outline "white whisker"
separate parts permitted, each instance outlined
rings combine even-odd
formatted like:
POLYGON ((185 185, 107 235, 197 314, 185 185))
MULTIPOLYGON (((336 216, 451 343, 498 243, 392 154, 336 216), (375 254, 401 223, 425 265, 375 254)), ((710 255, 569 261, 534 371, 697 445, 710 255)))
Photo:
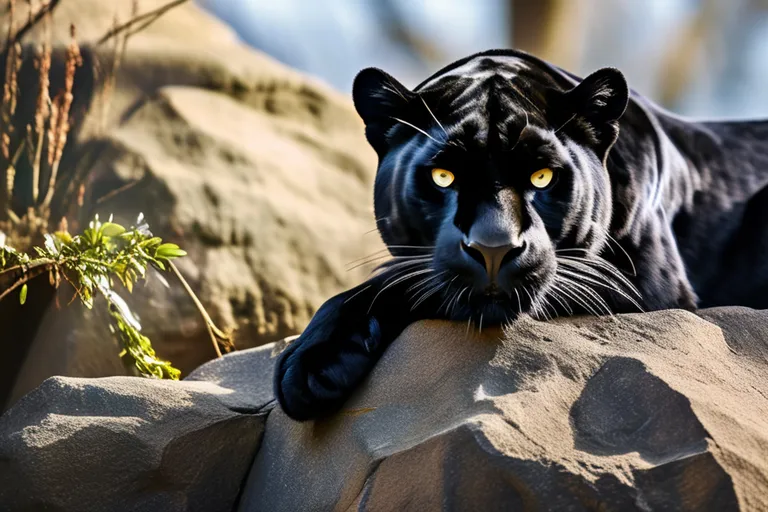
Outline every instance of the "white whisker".
POLYGON ((422 285, 427 283, 437 278, 446 273, 446 271, 441 272, 434 275, 421 280, 407 288, 405 293, 407 293, 415 289, 417 289, 422 285))
POLYGON ((451 311, 451 316, 453 315, 458 304, 464 292, 470 289, 470 287, 469 286, 465 286, 459 293, 453 303, 453 305, 451 311))
POLYGON ((614 281, 608 279, 604 276, 599 274, 592 274, 596 277, 605 279, 607 282, 602 282, 598 279, 574 271, 570 271, 560 267, 559 272, 574 279, 579 279, 582 281, 608 289, 616 293, 630 302, 641 311, 643 310, 642 306, 629 295, 619 288, 614 281))
POLYGON ((637 273, 635 265, 632 259, 625 249, 621 245, 618 241, 617 241, 606 231, 606 235, 609 241, 613 241, 613 242, 624 254, 627 258, 632 268, 632 275, 637 277, 637 273))
POLYGON ((438 284, 434 286, 428 291, 423 294, 413 305, 411 309, 412 311, 431 296, 444 287, 448 284, 448 282, 444 282, 438 284))
POLYGON ((431 258, 427 258, 423 259, 416 259, 408 261, 397 262, 387 266, 386 262, 373 270, 372 275, 375 276, 387 273, 392 273, 391 278, 400 274, 415 266, 427 264, 431 262, 431 258))
POLYGON ((530 303, 531 310, 534 316, 538 316, 538 304, 534 301, 533 297, 529 291, 526 286, 523 286, 523 290, 527 295, 529 299, 530 303))
POLYGON ((372 287, 372 285, 368 285, 357 292, 350 297, 345 300, 344 303, 345 304, 347 303, 362 293, 366 291, 372 287))
POLYGON ((621 273, 616 267, 602 259, 597 259, 583 258, 568 256, 557 256, 558 263, 574 267, 589 273, 594 276, 598 276, 610 281, 615 285, 619 284, 610 280, 610 277, 600 273, 597 269, 590 266, 593 265, 609 273, 614 278, 627 288, 629 292, 633 293, 637 298, 642 299, 642 296, 632 282, 621 273))
POLYGON ((555 308, 551 304, 548 299, 547 294, 541 296, 543 311, 545 312, 545 316, 548 316, 547 320, 550 321, 556 317, 557 317, 557 312, 555 308), (548 309, 552 311, 552 313, 550 316, 548 309))
POLYGON ((407 126, 408 126, 421 133, 436 143, 440 144, 440 142, 430 135, 425 131, 408 122, 393 116, 390 116, 390 118, 407 126))
POLYGON ((556 134, 562 130, 564 128, 577 117, 578 114, 573 114, 572 116, 561 125, 553 132, 556 134))
POLYGON ((401 92, 395 89, 395 88, 385 84, 382 84, 382 89, 386 90, 395 94, 407 102, 408 101, 409 101, 401 92))
POLYGON ((559 294, 563 292, 558 288, 556 283, 553 283, 550 288, 548 292, 563 308, 568 314, 573 315, 573 311, 571 307, 565 301, 564 303, 559 294))
POLYGON ((416 256, 396 256, 392 257, 388 254, 373 257, 369 257, 369 259, 355 263, 351 261, 346 270, 351 271, 366 265, 375 264, 381 260, 388 258, 388 260, 380 264, 380 266, 385 266, 388 268, 392 268, 395 264, 394 262, 404 263, 413 262, 423 262, 430 261, 432 257, 416 256), (393 265, 386 265, 392 261, 393 265))
POLYGON ((458 289, 452 296, 449 292, 452 285, 456 280, 459 276, 458 275, 453 277, 448 283, 448 286, 446 290, 444 299, 440 306, 438 307, 437 312, 439 312, 445 306, 446 315, 448 313, 448 307, 450 304, 450 302, 458 291, 458 289))
POLYGON ((590 314, 594 316, 600 316, 598 312, 592 307, 592 305, 585 300, 581 292, 576 289, 571 287, 569 283, 563 282, 558 283, 563 287, 561 289, 563 294, 578 304, 582 307, 590 314))
MULTIPOLYGON (((437 289, 439 290, 444 285, 448 282, 438 282, 431 285, 428 284, 429 282, 438 278, 446 273, 446 271, 443 271, 429 278, 422 280, 422 284, 411 296, 415 298, 419 293, 422 293, 421 298, 428 294, 431 295, 437 289)), ((406 292, 406 293, 414 287, 412 285, 406 292)), ((420 299, 418 299, 416 303, 420 303, 420 299)))
POLYGON ((448 133, 440 122, 434 114, 426 102, 420 94, 419 97, 430 115, 441 129, 445 135, 446 137, 446 141, 449 137, 448 133))
POLYGON ((433 272, 433 269, 427 268, 428 269, 417 270, 409 273, 403 276, 399 277, 393 281, 389 282, 389 285, 385 280, 385 285, 380 289, 374 297, 368 310, 366 314, 369 314, 378 297, 385 291, 395 285, 406 280, 426 273, 433 272))
POLYGON ((391 249, 394 248, 419 249, 426 250, 431 250, 435 248, 435 246, 410 245, 387 245, 387 248, 391 249))
MULTIPOLYGON (((613 315, 613 312, 603 298, 587 285, 573 279, 560 275, 561 284, 571 286, 571 291, 576 292, 578 289, 583 295, 584 299, 590 302, 599 309, 602 309, 608 315, 613 315)), ((601 316, 598 314, 592 313, 596 316, 601 316)))

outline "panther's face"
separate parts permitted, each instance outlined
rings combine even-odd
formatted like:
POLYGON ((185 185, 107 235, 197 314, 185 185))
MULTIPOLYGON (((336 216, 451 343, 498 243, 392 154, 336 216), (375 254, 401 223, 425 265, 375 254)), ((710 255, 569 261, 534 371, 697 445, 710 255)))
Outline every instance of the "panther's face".
POLYGON ((439 297, 448 318, 500 323, 526 311, 546 317, 547 311, 597 303, 583 277, 600 274, 580 258, 600 251, 605 244, 612 212, 610 180, 605 165, 606 155, 618 135, 617 121, 627 106, 628 92, 624 78, 616 69, 599 70, 574 87, 532 58, 485 54, 464 60, 439 72, 412 91, 382 71, 370 67, 359 74, 354 85, 355 106, 366 124, 366 136, 380 157, 375 187, 375 209, 378 227, 394 258, 392 279, 410 279, 413 304, 439 297))

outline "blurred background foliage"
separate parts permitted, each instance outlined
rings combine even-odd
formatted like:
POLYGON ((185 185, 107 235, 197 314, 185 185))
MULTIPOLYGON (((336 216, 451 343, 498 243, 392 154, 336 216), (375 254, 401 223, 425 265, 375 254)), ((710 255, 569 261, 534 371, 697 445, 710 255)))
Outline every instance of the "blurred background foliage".
POLYGON ((633 88, 668 108, 685 115, 715 117, 768 117, 768 0, 279 0, 198 0, 203 6, 231 25, 245 42, 290 65, 318 76, 347 93, 357 70, 367 66, 380 66, 411 86, 447 63, 477 51, 498 47, 518 47, 581 75, 603 66, 615 66, 625 72, 633 88))

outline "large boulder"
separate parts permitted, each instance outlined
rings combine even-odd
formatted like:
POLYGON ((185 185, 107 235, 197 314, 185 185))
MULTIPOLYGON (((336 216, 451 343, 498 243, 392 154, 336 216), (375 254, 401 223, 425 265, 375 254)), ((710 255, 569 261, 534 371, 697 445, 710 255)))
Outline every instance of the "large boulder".
POLYGON ((0 500, 0 509, 48 509, 60 511, 185 510, 293 511, 298 510, 512 510, 699 511, 768 510, 768 313, 739 308, 721 308, 694 314, 674 311, 600 318, 568 318, 545 323, 523 318, 508 330, 469 331, 465 325, 431 321, 413 324, 388 350, 367 381, 338 414, 320 422, 295 423, 271 403, 271 368, 282 343, 237 353, 206 364, 181 383, 122 378, 49 380, 0 418, 0 500), (259 443, 266 412, 266 430, 259 443), (260 446, 249 471, 247 465, 260 446))
POLYGON ((364 386, 337 416, 323 422, 295 423, 278 410, 270 414, 265 435, 238 510, 516 510, 695 511, 768 510, 768 313, 735 308, 705 312, 707 321, 688 312, 672 311, 604 318, 573 318, 544 323, 524 319, 506 332, 485 330, 467 335, 466 327, 432 321, 413 325, 388 350, 364 386))
POLYGON ((272 367, 268 348, 236 353, 216 361, 216 366, 202 368, 184 382, 122 377, 95 379, 52 377, 0 418, 0 510, 37 510, 114 512, 123 511, 206 512, 231 511, 236 504, 245 475, 259 446, 270 404, 272 367))
MULTIPOLYGON (((87 173, 83 218, 114 215, 117 221, 129 224, 143 211, 154 233, 185 248, 190 255, 177 263, 219 327, 234 330, 237 348, 257 346, 300 332, 325 299, 362 281, 371 265, 348 270, 346 264, 382 249, 372 211, 372 183, 377 159, 365 141, 363 126, 348 97, 243 45, 228 27, 190 1, 171 10, 130 39, 109 96, 100 94, 98 81, 82 120, 78 138, 62 165, 62 176, 87 173)), ((76 303, 67 308, 51 308, 41 321, 36 339, 30 345, 23 363, 7 363, 18 374, 12 387, 0 390, 0 410, 6 394, 6 408, 51 375, 94 377, 125 374, 126 370, 117 357, 120 349, 108 334, 109 315, 84 310, 76 303)), ((138 287, 128 300, 161 357, 169 359, 186 374, 215 355, 207 331, 191 299, 171 277, 168 289, 152 274, 146 286, 138 287)), ((69 0, 59 4, 53 15, 53 40, 59 49, 68 42, 70 23, 75 23, 88 66, 99 62, 102 80, 114 56, 114 44, 96 45, 95 41, 110 29, 116 12, 120 21, 127 21, 133 1, 69 0)), ((138 1, 142 13, 169 3, 162 0, 138 1)), ((90 93, 82 82, 76 82, 76 98, 90 93)), ((30 33, 28 41, 40 41, 41 28, 30 33)), ((22 90, 32 90, 36 77, 31 65, 30 83, 22 90)), ((68 304, 72 295, 60 295, 58 304, 68 304)), ((17 2, 22 12, 28 4, 17 2)))

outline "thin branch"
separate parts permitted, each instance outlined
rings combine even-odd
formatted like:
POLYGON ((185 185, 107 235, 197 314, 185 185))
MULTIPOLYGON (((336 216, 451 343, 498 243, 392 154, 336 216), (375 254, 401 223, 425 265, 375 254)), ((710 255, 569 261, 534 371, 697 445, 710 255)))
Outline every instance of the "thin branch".
POLYGON ((1 293, 0 294, 0 301, 1 301, 14 290, 28 281, 39 275, 40 274, 32 275, 28 274, 24 274, 21 278, 8 288, 1 293))
POLYGON ((8 46, 3 50, 6 51, 11 46, 22 39, 27 32, 28 32, 44 18, 47 13, 52 13, 60 2, 60 0, 49 0, 49 3, 43 4, 38 12, 33 15, 35 16, 30 15, 29 19, 25 25, 15 33, 14 37, 9 39, 8 46))
POLYGON ((20 286, 46 272, 48 272, 58 264, 51 260, 44 260, 30 265, 20 265, 3 270, 0 274, 0 278, 5 277, 5 273, 19 272, 21 275, 14 281, 12 285, 5 289, 0 294, 0 302, 13 291, 20 286))
POLYGON ((6 211, 7 216, 13 223, 18 224, 20 221, 19 217, 16 215, 12 208, 12 201, 13 191, 15 183, 16 167, 17 162, 26 144, 26 140, 22 140, 16 150, 16 151, 7 168, 5 178, 6 183, 2 184, 5 186, 5 195, 4 200, 7 200, 6 211))
POLYGON ((231 340, 225 333, 218 329, 200 301, 178 269, 172 261, 167 261, 168 264, 181 283, 185 290, 193 301, 203 319, 215 350, 217 357, 221 358, 222 354, 219 347, 220 342, 230 344, 231 340))
POLYGON ((131 189, 141 182, 139 180, 135 180, 123 185, 116 189, 114 189, 100 197, 95 201, 95 204, 98 205, 126 191, 131 189))
MULTIPOLYGON (((108 73, 104 81, 103 86, 99 92, 98 105, 100 116, 99 133, 106 133, 107 120, 110 112, 111 101, 110 100, 115 88, 117 78, 117 74, 126 52, 128 41, 130 37, 130 33, 126 33, 121 42, 121 37, 114 37, 115 42, 108 73)), ((132 5, 131 19, 135 18, 138 14, 138 0, 133 0, 132 5)), ((116 13, 112 27, 116 27, 119 25, 116 13)))
POLYGON ((97 46, 103 44, 124 31, 128 30, 138 23, 145 22, 136 29, 130 32, 129 36, 134 34, 146 28, 167 12, 176 7, 188 1, 189 0, 175 0, 154 10, 135 17, 125 23, 115 27, 110 30, 96 42, 97 46))

